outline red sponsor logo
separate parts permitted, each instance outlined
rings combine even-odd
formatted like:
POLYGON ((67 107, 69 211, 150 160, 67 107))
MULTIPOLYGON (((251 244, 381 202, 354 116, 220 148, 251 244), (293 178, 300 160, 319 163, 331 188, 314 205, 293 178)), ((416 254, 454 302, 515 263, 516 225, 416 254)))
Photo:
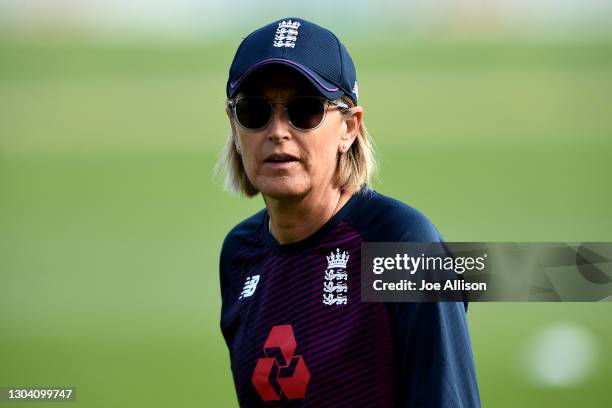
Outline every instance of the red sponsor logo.
POLYGON ((258 359, 252 378, 252 383, 259 394, 264 401, 280 400, 282 394, 289 399, 299 399, 304 398, 310 377, 310 373, 302 356, 294 354, 297 344, 291 325, 280 325, 272 327, 263 348, 266 357, 258 359))

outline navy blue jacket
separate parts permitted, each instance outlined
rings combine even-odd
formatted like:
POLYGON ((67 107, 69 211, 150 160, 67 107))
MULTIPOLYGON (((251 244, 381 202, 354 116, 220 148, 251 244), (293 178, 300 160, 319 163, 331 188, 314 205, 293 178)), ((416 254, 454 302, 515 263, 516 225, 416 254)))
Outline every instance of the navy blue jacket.
POLYGON ((362 242, 437 242, 443 240, 436 229, 418 210, 364 187, 352 196, 342 209, 314 234, 297 243, 281 245, 268 232, 268 213, 264 209, 238 225, 226 236, 221 254, 220 271, 222 300, 221 329, 230 353, 231 367, 240 406, 365 407, 480 407, 480 400, 468 331, 464 304, 453 302, 423 303, 360 303, 360 254, 362 242))

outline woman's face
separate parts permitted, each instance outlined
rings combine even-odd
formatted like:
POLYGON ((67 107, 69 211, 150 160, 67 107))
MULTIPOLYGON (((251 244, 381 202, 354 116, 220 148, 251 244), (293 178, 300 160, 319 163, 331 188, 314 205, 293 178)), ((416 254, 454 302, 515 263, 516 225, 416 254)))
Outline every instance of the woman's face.
POLYGON ((271 66, 253 74, 241 88, 240 96, 261 96, 275 103, 271 119, 265 128, 253 131, 240 127, 230 114, 230 120, 246 173, 250 181, 263 195, 275 198, 284 198, 304 196, 314 189, 333 187, 338 155, 341 149, 351 145, 360 126, 361 113, 348 117, 332 105, 328 109, 322 124, 315 129, 305 131, 296 129, 290 125, 283 106, 291 97, 306 95, 318 95, 308 81, 290 68, 279 66, 271 66))

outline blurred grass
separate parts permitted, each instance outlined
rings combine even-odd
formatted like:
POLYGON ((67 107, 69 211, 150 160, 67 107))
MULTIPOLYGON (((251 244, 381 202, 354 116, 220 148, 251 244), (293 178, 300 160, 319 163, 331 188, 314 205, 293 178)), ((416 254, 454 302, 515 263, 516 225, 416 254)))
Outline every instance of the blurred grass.
MULTIPOLYGON (((228 131, 223 106, 225 77, 236 43, 163 48, 150 45, 115 46, 107 44, 1 41, 0 49, 0 386, 76 385, 79 406, 232 406, 235 402, 227 352, 219 331, 218 254, 223 236, 237 222, 262 207, 261 199, 247 200, 223 193, 211 170, 228 131)), ((609 187, 612 146, 612 43, 574 44, 467 43, 355 44, 347 43, 356 61, 367 122, 380 152, 381 172, 373 187, 423 210, 450 241, 612 241, 612 193, 609 187)), ((484 407, 605 406, 612 369, 612 317, 609 304, 483 304, 470 305, 469 319, 484 407), (536 328, 570 319, 595 334, 601 351, 599 368, 585 383, 571 388, 549 389, 530 384, 517 366, 524 342, 536 328)))

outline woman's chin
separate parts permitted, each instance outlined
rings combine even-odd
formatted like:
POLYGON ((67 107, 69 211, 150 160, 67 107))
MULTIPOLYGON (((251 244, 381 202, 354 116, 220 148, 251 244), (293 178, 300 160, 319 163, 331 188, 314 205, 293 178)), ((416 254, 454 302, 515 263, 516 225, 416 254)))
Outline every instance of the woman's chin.
POLYGON ((308 191, 308 186, 304 183, 300 183, 290 179, 281 179, 279 180, 267 180, 261 183, 257 186, 258 190, 264 195, 272 198, 279 199, 293 198, 305 195, 308 191))

